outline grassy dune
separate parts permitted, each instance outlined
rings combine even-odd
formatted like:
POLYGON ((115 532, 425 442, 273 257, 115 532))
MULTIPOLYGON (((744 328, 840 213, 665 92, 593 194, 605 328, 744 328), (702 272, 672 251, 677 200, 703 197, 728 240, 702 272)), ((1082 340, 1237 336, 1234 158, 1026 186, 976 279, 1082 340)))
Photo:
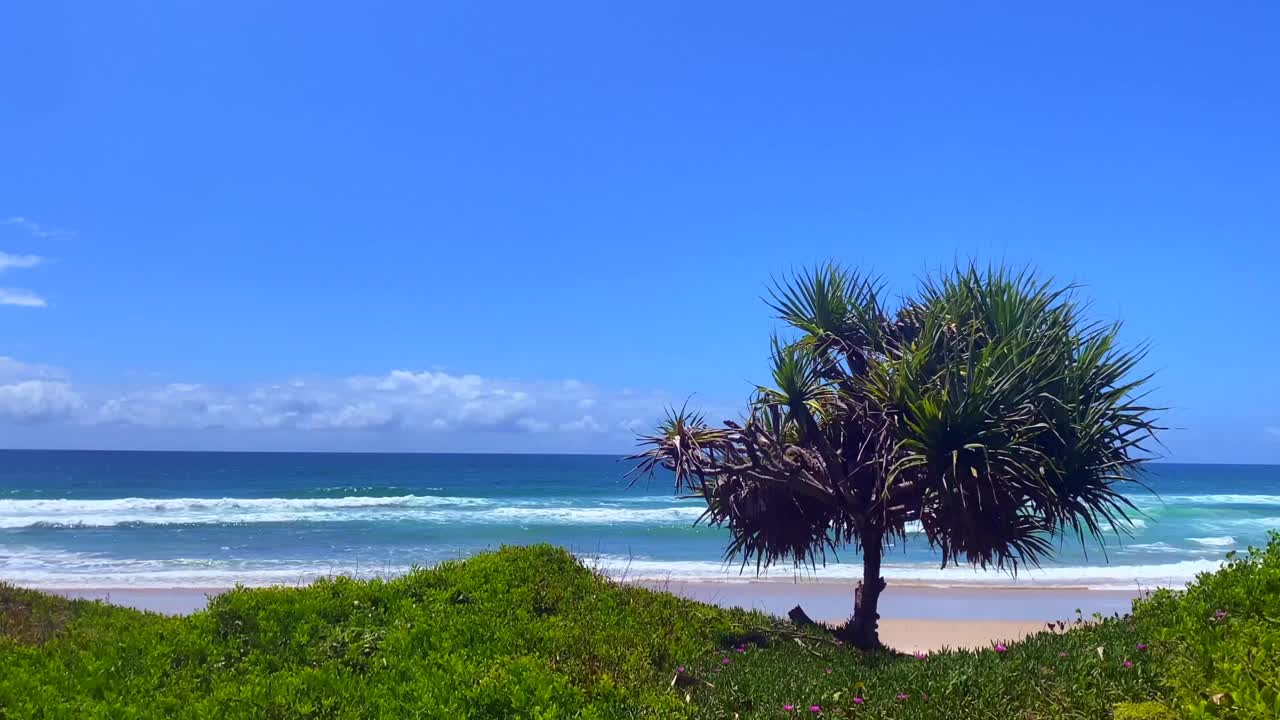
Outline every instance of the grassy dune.
POLYGON ((941 652, 924 657, 854 651, 812 630, 800 630, 760 614, 730 611, 599 578, 561 550, 546 546, 509 548, 387 581, 326 580, 301 589, 240 589, 215 598, 207 610, 188 617, 168 617, 0 586, 0 718, 813 718, 1134 718, 1186 717, 1280 718, 1276 684, 1280 674, 1280 540, 1202 580, 1186 594, 1160 593, 1127 617, 1057 627, 1001 650, 941 652))

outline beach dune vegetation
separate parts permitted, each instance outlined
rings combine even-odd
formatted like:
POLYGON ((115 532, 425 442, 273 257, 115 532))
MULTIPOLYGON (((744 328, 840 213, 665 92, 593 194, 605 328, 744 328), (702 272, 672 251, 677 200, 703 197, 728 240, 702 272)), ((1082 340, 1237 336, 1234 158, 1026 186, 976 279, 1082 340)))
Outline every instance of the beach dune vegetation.
POLYGON ((1071 619, 1024 639, 977 648, 905 654, 857 650, 824 632, 756 613, 715 607, 600 577, 559 547, 510 547, 387 580, 324 579, 302 588, 241 588, 214 597, 206 610, 174 618, 0 584, 0 718, 405 718, 515 720, 676 718, 762 720, 804 717, 875 719, 1026 718, 1045 720, 1197 718, 1259 720, 1277 718, 1277 649, 1280 643, 1280 533, 1268 547, 1232 558, 1222 571, 1204 574, 1185 592, 1162 591, 1136 603, 1132 615, 1071 619))

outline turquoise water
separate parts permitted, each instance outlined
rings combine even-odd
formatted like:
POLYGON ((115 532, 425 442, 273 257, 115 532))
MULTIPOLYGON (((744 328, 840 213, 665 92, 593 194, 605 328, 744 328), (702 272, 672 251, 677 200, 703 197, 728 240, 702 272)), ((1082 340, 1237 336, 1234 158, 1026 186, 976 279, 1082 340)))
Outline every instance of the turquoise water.
MULTIPOLYGON (((565 546, 607 573, 634 578, 751 579, 755 574, 721 562, 725 532, 692 524, 701 512, 697 502, 676 500, 662 479, 630 488, 623 476, 628 467, 616 458, 599 456, 0 451, 0 580, 45 587, 193 587, 302 582, 324 574, 389 575, 507 544, 549 542, 565 546)), ((1106 549, 1063 544, 1055 562, 1013 579, 999 573, 937 568, 936 556, 919 537, 890 552, 884 574, 893 580, 934 584, 1082 585, 1119 588, 1178 584, 1215 565, 1225 552, 1263 542, 1268 530, 1280 528, 1280 466, 1154 464, 1148 481, 1159 497, 1140 492, 1132 496, 1143 512, 1131 537, 1112 540, 1106 549)), ((849 551, 809 576, 835 579, 859 575, 855 554, 849 551)), ((768 577, 791 580, 793 569, 775 568, 768 577)))

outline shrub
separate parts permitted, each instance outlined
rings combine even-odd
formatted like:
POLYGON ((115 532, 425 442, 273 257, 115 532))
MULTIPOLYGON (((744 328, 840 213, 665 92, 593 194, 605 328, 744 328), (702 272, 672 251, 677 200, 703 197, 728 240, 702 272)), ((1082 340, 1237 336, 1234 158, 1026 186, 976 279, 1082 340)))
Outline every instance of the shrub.
POLYGON ((1158 702, 1149 701, 1140 703, 1122 703, 1116 706, 1114 712, 1113 720, 1178 720, 1173 712, 1158 702))
POLYGON ((1135 604, 1135 619, 1159 640, 1159 651, 1168 667, 1166 680, 1178 707, 1188 718, 1229 718, 1243 720, 1280 718, 1280 533, 1272 533, 1267 548, 1251 548, 1245 556, 1229 554, 1225 566, 1217 572, 1203 574, 1184 592, 1161 590, 1135 604))
POLYGON ((822 708, 821 718, 942 720, 961 717, 1054 720, 1101 718, 1163 720, 1173 715, 1239 719, 1275 718, 1276 618, 1280 618, 1280 534, 1266 548, 1232 560, 1220 573, 1204 575, 1185 593, 1160 592, 1137 604, 1133 617, 1102 618, 1036 634, 999 652, 992 649, 932 652, 925 658, 844 647, 818 628, 800 629, 760 614, 726 610, 608 581, 585 569, 563 550, 542 546, 503 549, 387 581, 324 580, 300 589, 238 589, 215 598, 207 610, 187 617, 169 617, 0 586, 0 718, 473 718, 484 719, 785 718, 784 706, 822 708))
POLYGON ((51 717, 187 717, 350 718, 381 717, 499 718, 622 717, 681 717, 690 710, 667 686, 668 672, 682 658, 707 653, 752 616, 744 612, 721 612, 670 595, 603 582, 562 550, 543 546, 505 549, 388 581, 324 580, 302 589, 238 589, 214 598, 205 612, 174 618, 0 587, 0 718, 51 717))

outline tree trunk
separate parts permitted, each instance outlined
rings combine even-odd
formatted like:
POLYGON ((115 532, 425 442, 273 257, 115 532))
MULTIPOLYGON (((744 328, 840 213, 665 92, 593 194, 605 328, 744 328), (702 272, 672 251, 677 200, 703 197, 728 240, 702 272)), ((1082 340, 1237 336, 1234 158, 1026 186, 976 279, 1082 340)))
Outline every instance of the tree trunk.
POLYGON ((865 535, 862 539, 863 547, 863 579, 858 585, 855 591, 854 615, 847 628, 848 634, 847 641, 859 648, 868 650, 881 648, 878 636, 878 600, 886 584, 880 575, 882 550, 882 538, 878 535, 871 537, 865 535))

